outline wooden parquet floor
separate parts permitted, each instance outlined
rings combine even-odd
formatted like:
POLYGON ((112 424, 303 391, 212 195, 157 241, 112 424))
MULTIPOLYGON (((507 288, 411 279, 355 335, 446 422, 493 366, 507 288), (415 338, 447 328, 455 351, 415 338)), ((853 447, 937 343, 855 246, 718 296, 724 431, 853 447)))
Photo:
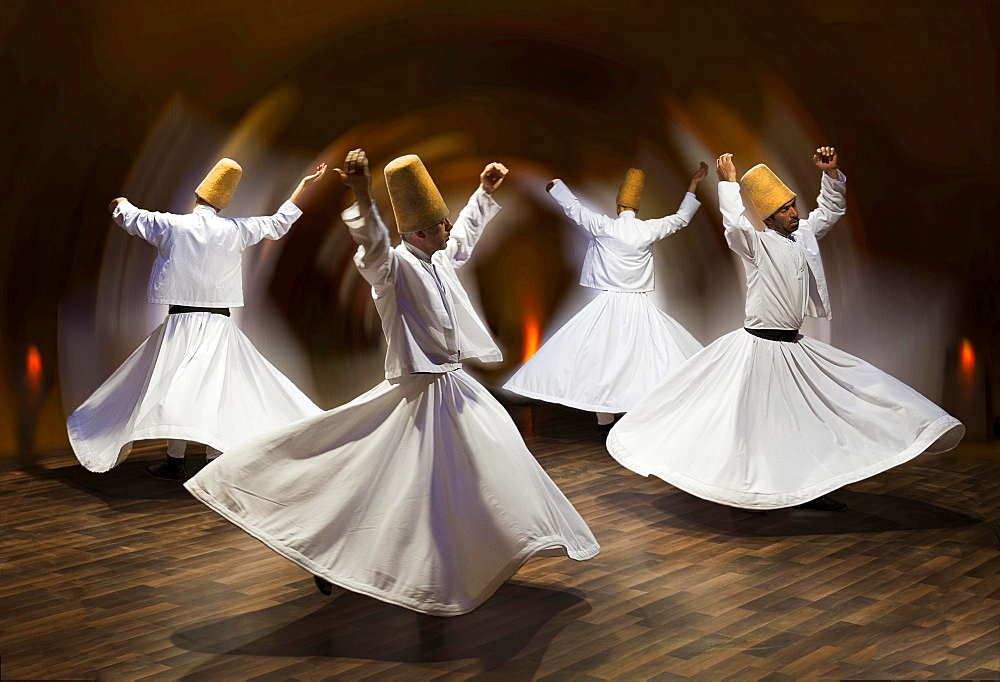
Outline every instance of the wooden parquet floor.
POLYGON ((588 415, 552 406, 510 408, 540 462, 583 515, 604 547, 601 555, 587 563, 560 558, 532 559, 481 608, 465 616, 445 619, 425 616, 342 590, 322 598, 308 575, 195 501, 181 487, 147 478, 142 468, 163 455, 155 443, 135 453, 117 469, 103 476, 86 472, 68 452, 47 454, 31 467, 3 464, 0 570, 0 652, 3 678, 315 680, 328 678, 449 679, 767 679, 1000 679, 1000 450, 968 445, 944 456, 923 457, 837 493, 851 508, 838 514, 787 509, 756 516, 712 504, 621 468, 604 451, 588 415))

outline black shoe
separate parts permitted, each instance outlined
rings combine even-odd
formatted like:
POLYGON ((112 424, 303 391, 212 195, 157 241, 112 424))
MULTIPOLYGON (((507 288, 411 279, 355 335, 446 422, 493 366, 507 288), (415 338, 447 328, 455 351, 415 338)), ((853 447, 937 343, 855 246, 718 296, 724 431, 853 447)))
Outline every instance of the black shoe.
POLYGON ((323 595, 328 596, 332 594, 333 587, 332 583, 318 576, 313 576, 317 588, 323 595))
POLYGON ((183 482, 186 478, 183 459, 175 458, 167 456, 166 461, 151 465, 146 468, 147 473, 151 476, 158 479, 179 482, 183 482))
POLYGON ((813 500, 795 506, 792 508, 826 511, 842 511, 848 508, 846 504, 836 500, 827 496, 822 496, 813 500))

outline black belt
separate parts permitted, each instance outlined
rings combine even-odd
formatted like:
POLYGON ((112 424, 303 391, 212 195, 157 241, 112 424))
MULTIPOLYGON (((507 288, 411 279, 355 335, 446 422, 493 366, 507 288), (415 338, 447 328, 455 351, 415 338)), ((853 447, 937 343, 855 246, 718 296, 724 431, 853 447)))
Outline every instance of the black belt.
POLYGON ((784 342, 795 342, 799 334, 799 330, 767 329, 758 329, 744 328, 746 332, 763 339, 784 342))
POLYGON ((168 314, 178 314, 200 312, 205 312, 222 315, 229 317, 230 315, 230 310, 226 308, 197 307, 180 305, 171 305, 168 311, 168 314))

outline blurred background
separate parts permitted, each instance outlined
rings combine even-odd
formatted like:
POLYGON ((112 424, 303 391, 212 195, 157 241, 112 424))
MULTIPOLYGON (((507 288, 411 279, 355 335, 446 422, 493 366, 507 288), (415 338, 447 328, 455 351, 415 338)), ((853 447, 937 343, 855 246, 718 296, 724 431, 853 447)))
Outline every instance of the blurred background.
MULTIPOLYGON (((504 364, 474 368, 485 384, 496 388, 563 322, 597 293, 576 285, 586 242, 543 191, 546 180, 559 176, 591 208, 613 214, 616 188, 630 165, 647 172, 641 218, 673 213, 700 160, 714 167, 697 192, 704 205, 688 228, 656 245, 657 302, 705 344, 742 325, 744 278, 741 263, 725 246, 717 203, 714 157, 731 151, 740 171, 767 162, 799 196, 799 208, 813 209, 820 179, 810 156, 818 144, 836 145, 849 188, 849 213, 822 243, 835 319, 810 322, 806 332, 873 363, 913 386, 967 423, 969 441, 997 439, 1000 428, 1000 258, 995 49, 1000 3, 967 1, 575 2, 450 3, 211 0, 49 2, 5 0, 0 5, 0 69, 10 97, 2 111, 4 226, 0 249, 0 454, 29 460, 38 453, 68 447, 63 420, 162 322, 167 309, 144 302, 154 248, 114 226, 106 206, 117 195, 152 210, 189 212, 196 184, 221 155, 241 162, 245 176, 225 216, 271 214, 319 161, 339 165, 348 149, 364 147, 372 160, 376 198, 392 227, 381 168, 398 154, 420 153, 456 217, 488 161, 503 161, 512 171, 496 197, 505 208, 489 227, 462 279, 505 353, 504 364)), ((245 254, 245 302, 234 318, 260 351, 326 409, 344 403, 382 380, 384 344, 369 290, 352 265, 354 247, 339 216, 354 197, 330 174, 304 198, 304 216, 283 240, 261 244, 245 254)))

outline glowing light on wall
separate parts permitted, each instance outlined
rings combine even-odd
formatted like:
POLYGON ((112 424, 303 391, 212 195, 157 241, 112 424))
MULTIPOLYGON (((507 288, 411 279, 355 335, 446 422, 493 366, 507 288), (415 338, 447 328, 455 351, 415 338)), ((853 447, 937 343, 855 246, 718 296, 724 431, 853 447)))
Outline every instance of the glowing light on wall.
POLYGON ((972 380, 976 362, 974 349, 970 341, 964 338, 961 344, 959 360, 960 370, 963 378, 967 381, 972 380))
POLYGON ((522 362, 529 360, 537 351, 540 344, 540 327, 537 315, 530 313, 525 317, 524 326, 524 350, 522 362))
POLYGON ((42 361, 40 353, 35 345, 29 343, 26 356, 25 369, 26 383, 28 390, 34 394, 39 393, 41 388, 42 370, 42 361))

